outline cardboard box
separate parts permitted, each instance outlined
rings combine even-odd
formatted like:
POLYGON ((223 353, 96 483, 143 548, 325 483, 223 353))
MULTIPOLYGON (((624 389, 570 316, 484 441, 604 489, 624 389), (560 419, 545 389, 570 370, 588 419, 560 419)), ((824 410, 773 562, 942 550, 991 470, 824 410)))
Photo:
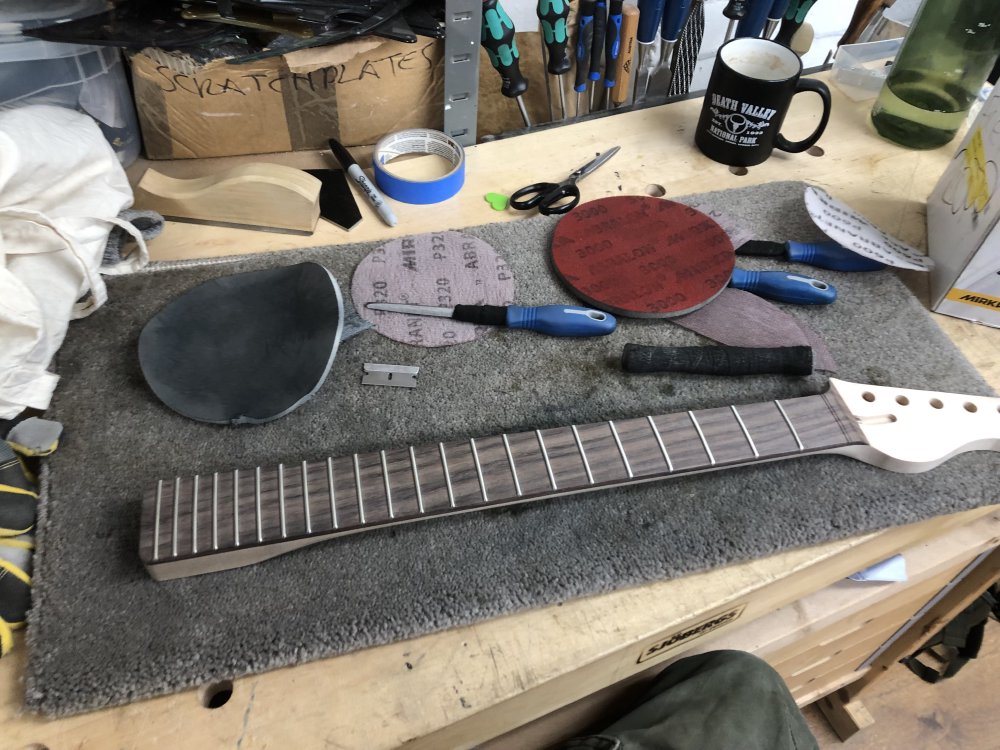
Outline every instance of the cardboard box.
POLYGON ((415 45, 369 37, 354 41, 302 51, 239 66, 216 61, 197 67, 189 59, 156 50, 145 50, 130 59, 136 103, 147 158, 155 159, 198 158, 325 148, 331 136, 349 146, 370 145, 389 132, 414 127, 443 128, 443 41, 420 37, 415 45))
POLYGON ((927 214, 929 254, 935 263, 930 279, 931 307, 936 312, 1000 328, 1000 196, 997 192, 1000 169, 1000 86, 984 104, 969 130, 957 153, 928 199, 927 214))

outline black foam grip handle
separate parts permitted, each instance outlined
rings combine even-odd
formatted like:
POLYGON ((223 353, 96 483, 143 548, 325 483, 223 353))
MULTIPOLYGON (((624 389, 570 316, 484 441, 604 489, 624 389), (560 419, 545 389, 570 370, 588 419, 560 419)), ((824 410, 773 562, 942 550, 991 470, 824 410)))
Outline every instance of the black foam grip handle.
POLYGON ((639 373, 664 372, 678 372, 717 375, 741 375, 764 374, 807 375, 813 373, 813 349, 808 346, 761 348, 718 346, 661 347, 626 344, 622 356, 622 367, 626 372, 639 373))
POLYGON ((505 326, 507 319, 506 307, 490 305, 454 305, 452 319, 459 321, 473 323, 479 325, 505 326))
POLYGON ((578 25, 575 54, 576 68, 574 90, 582 93, 586 88, 588 70, 586 66, 592 49, 595 0, 581 0, 578 11, 578 25))

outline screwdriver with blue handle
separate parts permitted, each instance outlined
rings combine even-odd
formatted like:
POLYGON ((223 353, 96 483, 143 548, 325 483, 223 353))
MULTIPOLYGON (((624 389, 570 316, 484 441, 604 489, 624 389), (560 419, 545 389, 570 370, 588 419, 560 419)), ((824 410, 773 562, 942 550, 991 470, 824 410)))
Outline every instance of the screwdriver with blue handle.
POLYGON ((519 53, 516 42, 514 24, 498 0, 484 0, 482 7, 482 25, 481 44, 486 50, 493 67, 500 73, 502 83, 501 94, 516 101, 525 125, 530 128, 531 123, 522 98, 528 87, 528 83, 519 70, 519 53))
POLYGON ((762 257, 775 257, 826 269, 847 272, 859 272, 880 270, 886 267, 883 263, 854 252, 831 240, 817 243, 787 242, 780 242, 757 240, 748 240, 736 250, 736 255, 762 257))
POLYGON ((588 77, 590 82, 589 87, 589 112, 595 112, 594 92, 597 82, 601 80, 601 63, 604 55, 605 39, 605 34, 607 23, 607 0, 596 0, 594 8, 594 16, 592 34, 590 64, 588 77))
POLYGON ((736 27, 735 38, 759 37, 764 30, 771 5, 771 0, 750 0, 747 11, 743 18, 738 22, 736 27))
POLYGON ((581 116, 581 96, 587 88, 588 66, 592 46, 595 0, 581 0, 578 12, 578 22, 575 55, 576 68, 574 89, 576 93, 576 117, 581 116))
POLYGON ((771 8, 768 14, 765 28, 763 34, 763 38, 771 38, 782 20, 790 4, 790 0, 773 0, 771 8))
POLYGON ((674 51, 678 40, 687 21, 692 4, 692 0, 667 0, 662 14, 660 32, 661 46, 659 63, 656 71, 667 69, 670 73, 664 92, 668 95, 673 74, 674 51))
POLYGON ((836 288, 832 285, 816 279, 779 271, 752 271, 734 267, 728 286, 737 289, 749 292, 761 297, 792 304, 807 305, 821 305, 833 303, 837 297, 836 288))
POLYGON ((452 307, 439 307, 419 305, 390 303, 368 303, 366 307, 373 310, 446 318, 479 325, 502 326, 510 328, 531 330, 552 336, 571 337, 588 337, 610 335, 616 328, 617 322, 614 316, 599 310, 567 305, 547 305, 536 307, 481 305, 456 305, 452 307))
POLYGON ((622 51, 623 0, 610 0, 608 14, 608 19, 605 34, 605 58, 604 93, 603 108, 612 109, 611 97, 613 89, 617 85, 618 61, 622 51))
POLYGON ((638 51, 636 67, 637 74, 633 96, 633 106, 642 103, 646 97, 650 78, 655 70, 656 65, 646 60, 650 48, 655 42, 666 0, 637 0, 640 14, 637 32, 638 51))

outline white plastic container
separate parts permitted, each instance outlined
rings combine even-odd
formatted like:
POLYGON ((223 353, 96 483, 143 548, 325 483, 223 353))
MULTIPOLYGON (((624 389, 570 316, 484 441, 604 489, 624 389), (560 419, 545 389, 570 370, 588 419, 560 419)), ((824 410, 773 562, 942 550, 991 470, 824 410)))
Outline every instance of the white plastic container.
POLYGON ((117 153, 122 164, 128 166, 138 155, 141 142, 133 103, 120 51, 116 48, 46 42, 22 35, 23 30, 99 13, 106 8, 105 0, 64 0, 57 2, 40 3, 35 0, 1 0, 0 5, 0 110, 30 104, 52 104, 82 111, 94 118, 117 153))

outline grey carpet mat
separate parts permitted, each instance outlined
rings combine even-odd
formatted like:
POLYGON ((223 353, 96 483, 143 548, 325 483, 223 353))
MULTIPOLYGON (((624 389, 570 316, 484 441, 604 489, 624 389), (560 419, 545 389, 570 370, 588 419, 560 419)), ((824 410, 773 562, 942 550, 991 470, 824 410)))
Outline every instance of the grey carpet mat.
MULTIPOLYGON (((51 460, 41 510, 27 681, 27 706, 56 716, 84 711, 371 646, 568 599, 689 573, 998 501, 996 485, 1000 456, 986 452, 957 457, 931 473, 896 475, 841 457, 813 457, 594 493, 360 534, 311 547, 249 568, 160 583, 148 578, 136 555, 141 495, 150 479, 292 461, 419 443, 790 397, 824 391, 825 378, 654 376, 625 375, 616 365, 624 343, 690 345, 708 342, 664 320, 624 320, 611 337, 573 340, 501 329, 474 343, 440 349, 413 348, 367 331, 342 344, 329 379, 312 400, 286 418, 261 426, 225 427, 187 421, 154 400, 144 383, 135 356, 138 332, 149 317, 174 296, 209 277, 310 259, 328 265, 346 291, 355 265, 374 244, 363 244, 252 257, 229 263, 110 279, 110 302, 88 319, 74 323, 57 360, 61 380, 49 416, 66 424, 64 442, 51 460), (420 365, 417 390, 361 386, 363 362, 420 365)), ((825 308, 787 308, 825 336, 846 380, 986 395, 991 391, 893 272, 850 274, 816 271, 839 288, 840 300, 825 308)), ((518 304, 572 301, 547 268, 547 243, 556 219, 540 218, 465 230, 495 246, 515 271, 518 304)), ((804 209, 801 183, 781 183, 701 196, 695 202, 739 216, 761 239, 820 239, 804 209)), ((747 258, 740 264, 760 268, 778 266, 747 258)))

